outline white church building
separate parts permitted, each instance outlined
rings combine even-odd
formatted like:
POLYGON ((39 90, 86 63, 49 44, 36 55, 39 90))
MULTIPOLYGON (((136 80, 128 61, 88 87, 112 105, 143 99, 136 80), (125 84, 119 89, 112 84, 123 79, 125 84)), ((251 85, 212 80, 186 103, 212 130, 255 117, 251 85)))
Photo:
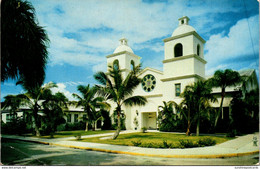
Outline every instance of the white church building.
MULTIPOLYGON (((148 67, 142 70, 139 76, 142 80, 141 84, 136 88, 133 95, 140 95, 146 97, 148 102, 145 106, 122 107, 125 115, 125 125, 127 130, 131 130, 135 129, 134 119, 137 119, 139 124, 137 129, 139 130, 143 127, 150 129, 157 129, 157 124, 158 106, 163 105, 163 101, 174 101, 179 104, 183 99, 179 96, 184 90, 186 86, 203 79, 207 79, 210 77, 205 77, 205 68, 206 62, 204 58, 204 47, 205 41, 196 31, 193 27, 189 25, 189 18, 186 16, 179 19, 179 25, 173 32, 171 37, 164 39, 164 48, 165 54, 163 62, 163 71, 148 67)), ((140 64, 141 57, 134 54, 133 50, 128 46, 127 39, 123 38, 120 41, 120 45, 114 50, 113 54, 106 56, 107 60, 107 65, 119 64, 123 77, 126 77, 134 65, 140 64)), ((248 70, 238 71, 241 76, 245 76, 248 80, 244 83, 233 87, 228 87, 226 90, 226 94, 223 105, 223 111, 222 118, 229 118, 230 114, 229 108, 233 93, 243 88, 245 92, 258 88, 258 82, 255 70, 252 69, 248 70)), ((65 118, 68 123, 74 123, 82 120, 82 117, 86 116, 81 107, 77 108, 70 106, 66 113, 65 118)), ((213 88, 212 94, 216 96, 219 102, 212 104, 212 107, 219 107, 221 97, 220 95, 221 91, 220 88, 213 88)), ((9 110, 4 110, 1 115, 3 122, 5 123, 10 121, 11 117, 9 110)), ((17 115, 22 117, 25 111, 31 111, 27 108, 21 108, 17 115)), ((112 115, 116 105, 112 101, 111 103, 110 115, 112 115)), ((99 120, 99 125, 95 126, 99 129, 102 125, 99 120)))
MULTIPOLYGON (((141 106, 123 107, 124 112, 126 117, 125 122, 126 128, 131 130, 135 129, 134 119, 136 118, 139 124, 138 129, 139 130, 143 127, 150 129, 158 129, 156 118, 158 114, 158 106, 163 105, 163 101, 173 101, 180 103, 182 99, 180 96, 186 86, 192 84, 198 80, 207 79, 205 76, 205 66, 207 62, 204 58, 204 45, 206 41, 199 35, 193 27, 189 25, 189 18, 185 16, 179 19, 179 25, 173 32, 171 37, 164 39, 164 49, 163 72, 154 68, 146 67, 138 76, 143 79, 140 85, 136 88, 133 95, 140 95, 146 97, 148 102, 145 106, 141 106)), ((113 54, 106 56, 107 60, 107 65, 119 64, 123 77, 126 77, 134 65, 140 64, 141 57, 134 54, 133 50, 128 46, 127 39, 123 38, 120 41, 120 45, 114 50, 113 54)), ((254 76, 254 81, 249 90, 256 88, 258 85, 255 70, 242 71, 249 76, 254 76)), ((232 98, 227 95, 223 107, 228 107, 232 98)), ((234 87, 226 90, 232 92, 236 91, 239 87, 234 87)), ((112 114, 116 105, 111 104, 111 110, 110 114, 112 114)), ((221 91, 217 89, 213 89, 216 95, 221 91)), ((212 105, 214 107, 218 107, 220 102, 212 105)), ((217 100, 221 100, 219 96, 217 100)))

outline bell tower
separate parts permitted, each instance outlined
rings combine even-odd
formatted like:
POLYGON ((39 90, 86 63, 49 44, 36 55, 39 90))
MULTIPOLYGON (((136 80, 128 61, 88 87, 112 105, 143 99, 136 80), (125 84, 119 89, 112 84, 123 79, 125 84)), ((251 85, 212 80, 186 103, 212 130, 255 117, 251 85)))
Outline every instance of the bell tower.
MULTIPOLYGON (((168 87, 164 88, 173 88, 175 94, 169 97, 177 97, 176 90, 180 90, 180 94, 184 90, 185 86, 194 82, 200 79, 205 79, 205 66, 206 62, 204 59, 204 54, 203 52, 205 41, 196 31, 193 27, 189 25, 189 21, 190 21, 189 17, 186 16, 179 18, 179 25, 173 32, 171 37, 164 39, 165 53, 165 57, 163 61, 163 65, 164 75, 163 79, 161 79, 168 87)), ((165 95, 169 95, 169 92, 165 92, 165 95)))
POLYGON ((175 29, 171 37, 164 39, 165 47, 165 59, 163 60, 164 70, 164 78, 175 78, 185 76, 195 76, 199 77, 204 78, 205 74, 205 66, 206 62, 204 59, 203 49, 204 47, 205 41, 196 31, 193 27, 188 24, 190 19, 186 16, 179 19, 179 25, 177 29, 175 29))
POLYGON ((125 78, 128 74, 133 68, 135 66, 139 65, 141 57, 138 56, 134 54, 133 50, 128 46, 128 40, 125 38, 121 38, 119 41, 120 43, 118 47, 114 50, 113 54, 106 56, 107 60, 107 69, 109 65, 110 66, 118 66, 122 71, 123 78, 125 78))

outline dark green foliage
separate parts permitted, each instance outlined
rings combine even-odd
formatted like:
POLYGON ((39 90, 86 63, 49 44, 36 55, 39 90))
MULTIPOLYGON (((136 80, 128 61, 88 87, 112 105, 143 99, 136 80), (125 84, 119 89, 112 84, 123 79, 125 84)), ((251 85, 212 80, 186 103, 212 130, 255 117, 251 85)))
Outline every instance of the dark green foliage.
POLYGON ((165 101, 163 102, 164 106, 159 106, 158 115, 158 122, 159 130, 162 131, 170 132, 173 131, 184 131, 184 127, 185 123, 183 119, 181 119, 178 115, 174 113, 174 111, 173 107, 176 106, 176 103, 171 101, 167 103, 165 101))
POLYGON ((206 116, 208 116, 208 112, 209 112, 211 108, 209 103, 211 102, 215 102, 216 98, 211 95, 211 88, 208 81, 198 81, 194 83, 194 84, 186 86, 185 89, 181 95, 183 99, 183 100, 180 105, 181 109, 180 110, 184 116, 188 123, 187 126, 187 130, 186 135, 190 135, 191 131, 189 131, 193 128, 192 124, 194 120, 197 122, 196 127, 196 135, 198 136, 200 132, 200 127, 201 119, 206 116))
POLYGON ((141 140, 137 140, 139 141, 131 141, 131 143, 135 146, 140 146, 142 144, 141 140))
POLYGON ((103 124, 101 128, 103 130, 108 130, 112 129, 111 119, 109 115, 109 111, 101 110, 101 114, 103 118, 103 124))
POLYGON ((167 140, 163 140, 163 142, 161 143, 147 142, 149 143, 140 141, 142 140, 135 141, 131 141, 134 146, 142 147, 153 148, 190 148, 199 147, 212 146, 216 144, 216 140, 214 140, 210 138, 203 138, 196 141, 194 141, 186 139, 181 139, 179 140, 179 144, 175 144, 167 142, 167 140))
POLYGON ((46 135, 52 134, 51 135, 51 137, 56 130, 57 132, 57 126, 66 122, 64 118, 63 117, 64 113, 64 109, 67 109, 67 104, 68 100, 65 96, 64 94, 59 92, 53 95, 50 90, 46 90, 43 95, 44 99, 45 99, 42 104, 43 108, 43 113, 45 114, 42 118, 41 123, 42 121, 40 130, 41 134, 46 135))
POLYGON ((226 137, 234 137, 238 135, 239 135, 239 134, 236 129, 232 129, 231 131, 226 134, 226 137))
MULTIPOLYGON (((122 70, 120 70, 120 66, 118 65, 110 65, 109 68, 108 73, 103 72, 99 72, 94 75, 94 78, 102 85, 97 85, 98 90, 99 94, 103 96, 106 95, 107 99, 113 102, 117 105, 115 110, 117 115, 117 129, 114 135, 113 134, 113 139, 116 139, 118 136, 122 127, 121 119, 123 116, 121 115, 123 110, 122 109, 122 105, 129 106, 137 105, 141 106, 146 104, 147 101, 145 97, 139 96, 132 96, 134 89, 138 86, 141 81, 141 80, 137 75, 138 72, 140 72, 141 65, 135 66, 131 72, 124 78, 123 78, 122 74, 122 70)), ((116 122, 116 120, 113 121, 116 122)))
POLYGON ((223 104, 226 93, 226 87, 234 86, 242 82, 242 78, 239 73, 230 69, 225 69, 227 70, 218 70, 215 72, 213 77, 208 80, 210 85, 213 87, 220 87, 221 89, 221 100, 219 109, 215 119, 214 126, 214 128, 216 128, 219 120, 220 115, 222 111, 223 104))
POLYGON ((48 53, 47 48, 49 40, 46 31, 39 25, 35 14, 35 10, 31 3, 27 1, 19 0, 3 0, 1 4, 1 40, 2 44, 1 49, 2 49, 1 58, 1 81, 5 81, 9 78, 14 79, 22 79, 27 82, 30 87, 41 86, 44 80, 45 76, 45 68, 48 58, 48 53))
POLYGON ((167 140, 163 140, 162 147, 163 148, 171 148, 172 147, 172 143, 168 143, 167 140))
MULTIPOLYGON (((112 115, 113 119, 112 129, 116 130, 118 127, 118 119, 117 115, 118 117, 116 109, 112 115)), ((125 114, 122 112, 120 115, 120 126, 121 126, 120 130, 126 130, 125 123, 125 114)))
POLYGON ((199 141, 197 143, 199 147, 210 146, 216 145, 216 140, 214 140, 210 138, 201 138, 203 139, 199 139, 199 141))
POLYGON ((257 90, 246 94, 245 99, 242 99, 242 96, 240 92, 236 94, 231 102, 231 106, 232 112, 231 110, 232 116, 232 120, 230 124, 230 129, 229 127, 230 132, 235 131, 237 132, 232 133, 230 133, 234 135, 243 134, 250 133, 259 131, 259 112, 258 108, 259 105, 258 100, 259 102, 258 90, 257 90))
POLYGON ((57 131, 65 131, 65 127, 66 123, 62 124, 61 124, 57 126, 57 131))
POLYGON ((81 134, 80 134, 73 136, 77 139, 75 140, 83 140, 81 138, 81 134))
POLYGON ((208 146, 212 146, 216 144, 216 140, 214 140, 210 138, 202 138, 195 142, 191 140, 185 139, 180 139, 179 142, 179 147, 182 148, 186 148, 201 147, 208 146))
POLYGON ((152 143, 148 142, 150 143, 143 143, 139 146, 141 147, 152 148, 160 148, 161 146, 157 143, 152 143))
POLYGON ((92 130, 95 130, 95 122, 102 117, 102 113, 100 112, 104 109, 109 109, 110 107, 110 105, 103 100, 105 100, 104 97, 97 97, 97 88, 95 87, 90 87, 90 85, 85 86, 81 85, 80 84, 77 88, 80 93, 80 95, 73 93, 73 97, 75 97, 78 101, 71 102, 71 104, 76 106, 77 107, 81 106, 84 108, 84 112, 88 115, 86 115, 86 119, 83 119, 84 122, 89 123, 92 125, 92 130), (97 109, 100 109, 101 111, 97 111, 97 109))
POLYGON ((72 123, 66 123, 65 125, 65 129, 63 130, 67 131, 80 130, 85 130, 85 123, 82 121, 78 122, 72 123))
POLYGON ((159 129, 159 131, 163 131, 168 132, 174 131, 174 129, 175 129, 173 124, 171 123, 162 123, 159 129))
POLYGON ((180 148, 189 148, 198 147, 198 144, 197 143, 192 141, 192 140, 185 139, 181 139, 179 140, 180 148))
POLYGON ((32 128, 27 127, 26 122, 21 118, 17 118, 15 119, 10 122, 4 123, 2 120, 1 125, 1 133, 4 134, 17 134, 19 135, 28 133, 32 132, 32 128))

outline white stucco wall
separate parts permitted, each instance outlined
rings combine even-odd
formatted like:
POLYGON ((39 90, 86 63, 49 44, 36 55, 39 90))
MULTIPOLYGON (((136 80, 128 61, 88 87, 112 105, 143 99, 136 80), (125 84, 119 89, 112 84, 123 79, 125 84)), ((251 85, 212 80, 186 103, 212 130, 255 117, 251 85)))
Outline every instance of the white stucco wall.
POLYGON ((171 41, 165 42, 165 60, 168 59, 174 58, 174 48, 176 44, 181 43, 183 47, 183 56, 188 55, 190 55, 196 52, 194 52, 193 43, 193 35, 189 35, 189 36, 184 37, 172 40, 171 41))
POLYGON ((191 58, 187 59, 182 59, 165 63, 164 64, 163 70, 164 74, 164 78, 168 78, 182 76, 193 74, 194 74, 194 60, 191 58))
POLYGON ((168 81, 164 82, 163 88, 164 88, 163 94, 164 98, 163 96, 163 101, 167 101, 166 102, 170 101, 174 101, 179 104, 182 100, 182 99, 180 96, 176 96, 175 93, 175 84, 181 84, 181 93, 182 93, 187 85, 189 85, 193 84, 196 80, 196 78, 186 78, 188 79, 184 79, 168 81))
POLYGON ((194 54, 197 54, 197 47, 198 43, 200 46, 200 55, 198 55, 202 58, 204 58, 204 43, 200 42, 202 41, 197 38, 198 37, 193 36, 193 48, 194 54))

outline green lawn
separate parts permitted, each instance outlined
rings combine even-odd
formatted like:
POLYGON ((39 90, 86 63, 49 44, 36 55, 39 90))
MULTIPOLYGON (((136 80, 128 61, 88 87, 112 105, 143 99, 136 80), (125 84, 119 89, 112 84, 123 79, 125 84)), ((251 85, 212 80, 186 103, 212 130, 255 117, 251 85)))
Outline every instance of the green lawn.
MULTIPOLYGON (((73 137, 77 135, 82 135, 80 136, 88 135, 101 134, 108 133, 112 133, 116 131, 112 130, 101 130, 91 131, 93 130, 87 131, 81 130, 77 130, 75 131, 61 131, 57 132, 54 134, 54 138, 58 138, 73 137)), ((48 136, 41 136, 41 138, 50 138, 50 135, 46 135, 48 136)), ((26 135, 29 136, 33 136, 31 135, 26 135)))
POLYGON ((199 140, 200 139, 206 138, 210 138, 216 141, 216 144, 219 144, 232 139, 232 138, 225 137, 211 136, 187 136, 184 134, 163 133, 153 133, 155 132, 147 133, 143 133, 142 132, 138 133, 124 134, 119 135, 117 139, 116 140, 108 139, 104 140, 100 140, 101 137, 86 138, 79 141, 87 142, 91 142, 109 144, 122 145, 133 146, 133 142, 142 142, 142 144, 146 144, 146 145, 150 143, 153 144, 158 144, 164 142, 162 141, 167 141, 167 143, 172 143, 170 144, 178 145, 180 139, 191 140, 189 141, 195 142, 199 140))

